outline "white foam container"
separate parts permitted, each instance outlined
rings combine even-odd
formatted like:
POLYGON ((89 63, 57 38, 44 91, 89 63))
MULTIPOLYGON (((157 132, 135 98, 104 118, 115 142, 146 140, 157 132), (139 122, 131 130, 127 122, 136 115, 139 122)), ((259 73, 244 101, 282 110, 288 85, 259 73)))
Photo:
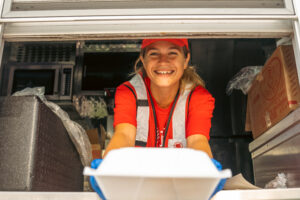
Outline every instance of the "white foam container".
POLYGON ((95 176, 97 182, 107 199, 112 200, 121 199, 135 200, 133 199, 152 200, 196 199, 199 200, 207 200, 214 190, 220 179, 232 177, 229 169, 218 171, 205 152, 184 148, 123 148, 116 150, 110 151, 101 164, 96 170, 85 166, 84 175, 95 176))

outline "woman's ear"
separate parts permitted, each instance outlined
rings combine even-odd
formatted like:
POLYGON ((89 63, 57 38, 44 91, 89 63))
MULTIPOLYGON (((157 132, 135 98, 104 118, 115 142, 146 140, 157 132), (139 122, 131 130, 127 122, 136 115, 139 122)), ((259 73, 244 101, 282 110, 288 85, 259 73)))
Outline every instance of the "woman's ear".
POLYGON ((184 69, 186 69, 188 67, 190 59, 190 53, 187 53, 187 54, 184 64, 184 69))

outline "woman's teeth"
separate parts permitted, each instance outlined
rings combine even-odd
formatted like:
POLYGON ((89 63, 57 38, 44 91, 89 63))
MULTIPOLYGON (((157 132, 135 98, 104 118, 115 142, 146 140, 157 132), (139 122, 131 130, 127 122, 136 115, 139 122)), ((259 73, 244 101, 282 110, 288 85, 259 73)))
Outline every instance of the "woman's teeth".
POLYGON ((174 72, 172 71, 155 71, 155 73, 160 74, 170 74, 174 72))

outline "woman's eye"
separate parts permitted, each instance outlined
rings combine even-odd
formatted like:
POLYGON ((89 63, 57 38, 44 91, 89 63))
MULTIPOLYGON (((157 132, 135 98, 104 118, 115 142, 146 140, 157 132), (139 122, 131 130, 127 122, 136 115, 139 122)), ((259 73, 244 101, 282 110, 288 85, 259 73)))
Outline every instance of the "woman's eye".
POLYGON ((151 56, 155 56, 160 55, 156 52, 150 52, 149 55, 151 56))
POLYGON ((174 51, 173 52, 169 52, 169 55, 178 55, 178 53, 174 51))

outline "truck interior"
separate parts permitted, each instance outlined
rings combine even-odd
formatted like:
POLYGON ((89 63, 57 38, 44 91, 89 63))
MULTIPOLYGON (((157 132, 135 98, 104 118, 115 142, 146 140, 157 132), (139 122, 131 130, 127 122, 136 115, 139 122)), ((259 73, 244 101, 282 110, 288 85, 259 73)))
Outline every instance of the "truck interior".
MULTIPOLYGON (((133 71, 134 64, 139 55, 141 40, 97 40, 93 41, 27 42, 9 42, 5 43, 2 66, 1 96, 8 96, 27 87, 35 87, 44 86, 46 97, 62 106, 73 117, 75 110, 72 101, 74 95, 98 96, 104 99, 108 107, 109 115, 113 115, 113 100, 116 87, 129 79, 133 71)), ((206 86, 216 100, 210 135, 210 142, 214 156, 218 160, 223 164, 224 168, 230 168, 234 175, 241 173, 250 182, 254 183, 251 156, 247 145, 253 140, 251 132, 245 132, 245 121, 247 102, 247 96, 238 90, 234 90, 230 95, 226 95, 226 87, 231 78, 245 66, 262 66, 276 48, 276 38, 268 39, 190 39, 189 44, 191 48, 191 65, 195 66, 199 75, 205 80, 206 86)), ((87 118, 83 119, 77 116, 73 119, 84 125, 86 129, 97 128, 102 124, 106 130, 111 130, 107 122, 108 116, 100 119, 87 118), (82 120, 88 121, 89 126, 85 125, 82 120)))

